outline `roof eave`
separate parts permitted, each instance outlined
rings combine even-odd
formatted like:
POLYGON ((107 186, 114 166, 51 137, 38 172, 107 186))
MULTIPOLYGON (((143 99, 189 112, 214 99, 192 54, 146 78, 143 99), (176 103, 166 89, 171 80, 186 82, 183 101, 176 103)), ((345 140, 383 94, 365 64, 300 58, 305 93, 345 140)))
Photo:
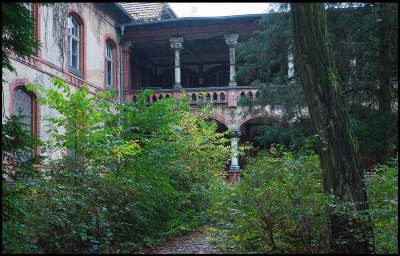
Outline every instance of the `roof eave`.
POLYGON ((258 18, 262 17, 266 13, 262 13, 260 14, 253 14, 239 15, 227 16, 205 17, 187 17, 172 19, 161 20, 151 21, 139 23, 135 23, 125 24, 125 29, 131 28, 132 29, 136 27, 141 27, 153 25, 158 26, 158 25, 162 26, 164 24, 166 25, 183 22, 193 22, 206 21, 204 22, 210 21, 210 22, 214 21, 227 22, 231 20, 237 19, 240 20, 240 19, 244 20, 249 19, 249 21, 251 20, 255 20, 258 18))

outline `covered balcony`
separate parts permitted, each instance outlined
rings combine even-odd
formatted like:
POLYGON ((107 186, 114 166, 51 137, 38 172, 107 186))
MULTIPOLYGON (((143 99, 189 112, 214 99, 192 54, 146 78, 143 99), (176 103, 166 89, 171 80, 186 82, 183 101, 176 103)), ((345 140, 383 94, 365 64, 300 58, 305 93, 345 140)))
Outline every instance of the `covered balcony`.
POLYGON ((222 17, 183 18, 140 23, 126 25, 122 28, 123 32, 123 91, 125 100, 133 100, 145 89, 152 89, 156 92, 147 100, 150 104, 161 99, 169 97, 180 97, 182 91, 189 95, 191 104, 196 104, 202 101, 210 101, 215 104, 236 107, 239 97, 244 94, 248 96, 255 97, 258 90, 247 85, 237 84, 234 80, 236 67, 234 45, 239 42, 248 40, 254 31, 258 29, 257 19, 262 15, 246 15, 222 17), (206 93, 204 99, 200 96, 201 91, 206 93))

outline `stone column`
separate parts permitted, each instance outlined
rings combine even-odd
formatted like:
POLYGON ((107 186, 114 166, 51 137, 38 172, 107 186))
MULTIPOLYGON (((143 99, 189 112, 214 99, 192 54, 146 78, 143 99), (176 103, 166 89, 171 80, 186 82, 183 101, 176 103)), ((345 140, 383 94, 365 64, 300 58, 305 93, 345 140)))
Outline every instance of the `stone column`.
POLYGON ((130 61, 131 47, 129 46, 125 46, 122 48, 122 52, 123 70, 123 90, 126 91, 130 90, 131 88, 131 74, 130 61))
POLYGON ((184 49, 183 48, 182 44, 183 42, 183 38, 171 38, 170 40, 171 48, 173 48, 175 52, 175 78, 174 89, 180 89, 182 88, 181 83, 181 79, 180 60, 180 50, 184 49))
POLYGON ((237 84, 235 80, 234 79, 236 67, 235 66, 236 62, 235 61, 235 51, 234 47, 237 42, 239 35, 237 34, 228 34, 224 36, 226 43, 229 47, 229 51, 230 69, 230 76, 229 87, 235 87, 237 84))
POLYGON ((240 132, 239 130, 235 130, 230 134, 231 142, 231 149, 233 153, 231 159, 231 164, 228 172, 229 176, 229 180, 234 181, 240 181, 240 167, 238 164, 238 142, 240 134, 240 132))
POLYGON ((292 78, 294 75, 294 63, 293 52, 293 48, 290 46, 288 50, 288 78, 292 78))

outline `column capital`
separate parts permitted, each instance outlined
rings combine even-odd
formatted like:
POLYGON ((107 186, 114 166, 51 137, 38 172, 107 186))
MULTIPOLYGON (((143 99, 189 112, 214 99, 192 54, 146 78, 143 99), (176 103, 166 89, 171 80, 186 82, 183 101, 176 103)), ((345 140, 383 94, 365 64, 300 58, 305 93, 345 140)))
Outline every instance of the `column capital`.
POLYGON ((239 36, 238 34, 226 34, 224 37, 227 45, 230 47, 232 47, 237 43, 239 36))
POLYGON ((183 49, 183 45, 182 45, 184 41, 183 38, 170 38, 170 42, 171 48, 176 49, 174 50, 179 50, 183 49))

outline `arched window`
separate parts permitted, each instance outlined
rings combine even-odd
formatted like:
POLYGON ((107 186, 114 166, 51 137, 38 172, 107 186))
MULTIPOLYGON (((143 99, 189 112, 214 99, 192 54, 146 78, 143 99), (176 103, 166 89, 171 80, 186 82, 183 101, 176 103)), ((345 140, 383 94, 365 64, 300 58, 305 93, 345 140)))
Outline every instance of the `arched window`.
POLYGON ((27 116, 21 121, 28 126, 24 128, 28 130, 32 130, 33 126, 32 122, 33 118, 32 113, 33 115, 33 101, 31 95, 28 93, 20 86, 20 87, 15 88, 13 94, 13 114, 16 115, 22 115, 27 116))
POLYGON ((225 96, 223 92, 220 94, 220 102, 223 102, 221 103, 225 102, 225 96))
POLYGON ((195 104, 196 102, 196 94, 193 93, 191 97, 192 100, 191 101, 192 104, 195 104))
POLYGON ((218 102, 218 96, 215 92, 213 95, 213 102, 216 103, 218 102))
POLYGON ((162 100, 163 98, 163 97, 160 93, 159 100, 162 100))
POLYGON ((80 71, 79 65, 80 53, 80 36, 79 31, 80 27, 76 19, 71 15, 69 15, 68 18, 68 64, 72 71, 80 71))
POLYGON ((153 103, 157 101, 157 99, 155 95, 153 95, 152 99, 153 103))
POLYGON ((106 88, 107 90, 111 90, 114 86, 113 82, 114 78, 113 59, 113 48, 110 42, 108 41, 106 41, 106 51, 105 64, 106 82, 106 88))
MULTIPOLYGON (((39 105, 36 101, 36 96, 33 94, 26 91, 25 85, 16 85, 12 91, 12 107, 10 113, 14 115, 22 115, 25 117, 21 120, 25 125, 23 129, 33 132, 33 136, 39 138, 39 105)), ((39 154, 39 147, 37 147, 35 151, 39 154)))
POLYGON ((209 93, 207 93, 206 96, 206 102, 209 102, 211 97, 209 93))

